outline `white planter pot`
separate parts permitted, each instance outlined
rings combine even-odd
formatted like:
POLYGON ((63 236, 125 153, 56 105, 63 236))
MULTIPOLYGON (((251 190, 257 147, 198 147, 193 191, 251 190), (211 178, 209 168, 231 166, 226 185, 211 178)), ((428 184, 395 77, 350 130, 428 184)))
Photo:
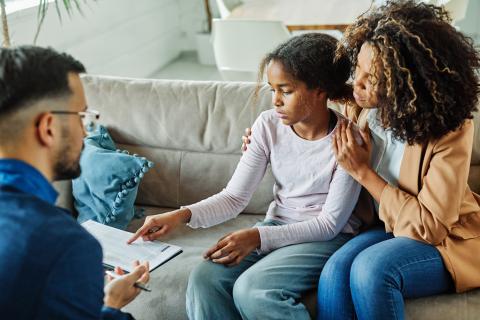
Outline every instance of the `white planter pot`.
POLYGON ((213 49, 213 46, 211 40, 211 34, 207 33, 197 33, 196 36, 196 45, 198 57, 200 63, 206 65, 216 65, 213 49))

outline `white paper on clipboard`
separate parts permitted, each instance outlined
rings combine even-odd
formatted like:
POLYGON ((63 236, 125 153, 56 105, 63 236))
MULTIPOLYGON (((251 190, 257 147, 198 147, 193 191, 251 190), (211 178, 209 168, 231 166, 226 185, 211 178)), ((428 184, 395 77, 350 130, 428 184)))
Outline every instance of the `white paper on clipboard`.
POLYGON ((148 261, 150 265, 150 271, 166 262, 182 252, 181 247, 158 241, 143 241, 141 238, 131 244, 127 244, 127 240, 131 238, 133 234, 129 232, 121 230, 101 224, 92 220, 89 220, 81 224, 81 225, 100 242, 103 250, 103 261, 104 265, 107 269, 111 269, 117 266, 130 273, 133 267, 132 265, 133 261, 137 260, 141 262, 148 261))

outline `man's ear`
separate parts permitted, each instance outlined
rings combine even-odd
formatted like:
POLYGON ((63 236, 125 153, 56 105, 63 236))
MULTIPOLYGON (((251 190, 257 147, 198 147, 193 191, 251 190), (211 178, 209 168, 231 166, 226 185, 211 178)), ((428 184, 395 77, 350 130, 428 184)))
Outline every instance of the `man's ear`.
POLYGON ((54 116, 50 113, 42 113, 37 119, 37 126, 36 133, 38 141, 42 146, 49 147, 53 146, 55 134, 54 129, 54 116))

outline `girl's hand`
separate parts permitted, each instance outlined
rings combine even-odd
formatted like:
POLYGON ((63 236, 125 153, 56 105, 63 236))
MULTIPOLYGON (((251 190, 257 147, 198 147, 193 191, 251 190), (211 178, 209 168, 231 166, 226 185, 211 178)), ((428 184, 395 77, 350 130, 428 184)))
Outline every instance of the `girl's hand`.
POLYGON ((228 234, 219 240, 218 243, 209 249, 204 254, 204 258, 211 260, 216 263, 232 266, 239 264, 247 255, 260 246, 260 235, 257 228, 251 228, 247 229, 244 229, 228 234))
POLYGON ((359 182, 370 168, 370 160, 372 149, 372 145, 368 123, 364 129, 359 131, 365 144, 359 145, 355 139, 351 122, 346 123, 345 121, 341 121, 333 135, 332 144, 333 150, 338 163, 356 180, 359 182))
POLYGON ((152 241, 165 236, 182 224, 186 224, 190 220, 191 214, 190 210, 186 208, 182 208, 171 212, 149 216, 147 216, 143 226, 139 228, 136 232, 127 242, 128 244, 132 243, 140 237, 145 241, 152 241))
POLYGON ((247 149, 247 145, 250 144, 250 139, 249 139, 252 133, 251 130, 251 128, 246 128, 245 130, 245 134, 246 135, 242 136, 242 149, 241 147, 242 152, 245 152, 247 149))

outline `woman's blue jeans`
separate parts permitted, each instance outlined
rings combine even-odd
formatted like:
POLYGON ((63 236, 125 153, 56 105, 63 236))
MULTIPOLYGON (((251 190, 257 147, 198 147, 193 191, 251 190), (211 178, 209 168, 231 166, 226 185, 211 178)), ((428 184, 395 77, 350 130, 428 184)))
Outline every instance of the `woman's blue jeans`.
POLYGON ((416 298, 448 292, 453 290, 453 282, 449 273, 446 269, 439 251, 433 246, 409 238, 401 237, 394 238, 391 233, 387 233, 382 229, 373 229, 360 234, 348 242, 333 255, 325 265, 319 280, 318 296, 317 319, 354 319, 355 315, 359 319, 404 319, 404 298, 416 298))

